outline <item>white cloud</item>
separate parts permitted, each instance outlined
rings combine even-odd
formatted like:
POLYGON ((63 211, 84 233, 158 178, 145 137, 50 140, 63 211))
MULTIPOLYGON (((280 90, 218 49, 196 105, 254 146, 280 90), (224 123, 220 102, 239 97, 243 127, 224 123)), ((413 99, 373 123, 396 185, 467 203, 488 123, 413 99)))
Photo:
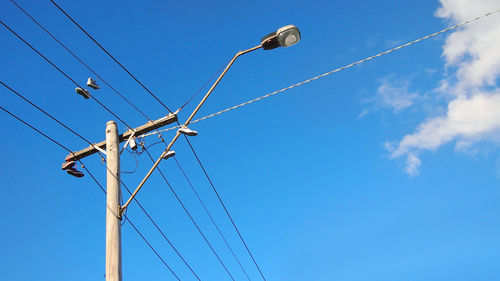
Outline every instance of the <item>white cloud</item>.
MULTIPOLYGON (((411 175, 416 175, 421 162, 416 153, 423 150, 434 150, 447 143, 455 141, 457 149, 469 146, 477 141, 498 141, 500 133, 500 91, 495 84, 500 75, 500 14, 496 14, 466 26, 448 36, 443 49, 443 54, 449 74, 439 84, 436 88, 452 97, 448 104, 446 114, 425 120, 418 126, 415 132, 405 136, 391 149, 393 158, 406 156, 407 172, 411 175)), ((442 6, 436 11, 436 15, 453 23, 457 23, 496 9, 500 8, 500 0, 440 0, 442 6)))
POLYGON ((409 155, 414 151, 423 150, 433 150, 444 144, 454 140, 459 140, 458 145, 481 140, 490 136, 500 129, 500 90, 494 94, 476 94, 470 98, 457 98, 449 103, 446 116, 442 116, 433 118, 421 123, 415 133, 407 135, 401 140, 392 154, 393 157, 398 157, 406 154, 409 155))
POLYGON ((408 153, 406 161, 406 171, 410 176, 414 176, 418 175, 419 171, 419 168, 421 164, 421 160, 413 153, 408 153))
POLYGON ((376 93, 373 97, 366 100, 364 102, 371 104, 373 108, 366 108, 359 114, 358 119, 364 118, 370 111, 382 108, 387 108, 392 110, 396 113, 399 113, 400 111, 413 105, 414 103, 419 97, 418 93, 409 91, 409 84, 410 84, 408 80, 396 80, 392 75, 383 79, 382 80, 380 85, 377 89, 376 93))
POLYGON ((409 81, 392 81, 386 77, 382 82, 377 91, 374 101, 380 106, 390 108, 396 113, 407 107, 411 106, 418 97, 418 93, 413 93, 408 90, 409 85, 409 81))

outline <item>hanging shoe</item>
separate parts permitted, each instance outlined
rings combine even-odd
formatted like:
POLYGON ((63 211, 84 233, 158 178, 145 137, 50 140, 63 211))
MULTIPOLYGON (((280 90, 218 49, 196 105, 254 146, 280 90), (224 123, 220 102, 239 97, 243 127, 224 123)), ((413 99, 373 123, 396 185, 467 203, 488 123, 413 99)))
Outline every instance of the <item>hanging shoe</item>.
POLYGON ((185 135, 190 136, 196 136, 198 134, 197 131, 189 129, 188 127, 183 127, 179 129, 178 132, 185 135))
POLYGON ((89 91, 88 90, 77 87, 75 90, 77 94, 81 95, 82 96, 86 99, 89 99, 90 97, 89 91))
POLYGON ((77 169, 71 168, 66 171, 66 172, 71 175, 76 177, 80 178, 84 176, 83 172, 79 171, 75 170, 77 169))
POLYGON ((163 155, 163 159, 165 159, 165 160, 174 156, 175 156, 176 152, 175 154, 175 151, 168 151, 167 153, 163 155))
POLYGON ((98 90, 96 89, 100 89, 100 88, 97 84, 92 78, 88 78, 87 85, 87 86, 92 88, 93 89, 98 90))
POLYGON ((61 169, 64 170, 70 169, 74 169, 75 163, 75 161, 67 161, 69 162, 64 162, 62 165, 61 169))

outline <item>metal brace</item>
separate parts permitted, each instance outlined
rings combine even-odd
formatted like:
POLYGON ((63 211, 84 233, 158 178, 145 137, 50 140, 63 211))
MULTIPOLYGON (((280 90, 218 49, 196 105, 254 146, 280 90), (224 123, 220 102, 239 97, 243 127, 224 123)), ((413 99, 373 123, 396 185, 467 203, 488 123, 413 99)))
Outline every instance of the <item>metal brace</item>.
POLYGON ((105 155, 107 155, 106 152, 107 151, 105 151, 96 145, 94 144, 92 144, 93 148, 94 148, 105 155))
POLYGON ((123 152, 126 147, 131 141, 131 140, 133 141, 134 136, 136 132, 135 129, 127 140, 120 152, 120 154, 123 152))

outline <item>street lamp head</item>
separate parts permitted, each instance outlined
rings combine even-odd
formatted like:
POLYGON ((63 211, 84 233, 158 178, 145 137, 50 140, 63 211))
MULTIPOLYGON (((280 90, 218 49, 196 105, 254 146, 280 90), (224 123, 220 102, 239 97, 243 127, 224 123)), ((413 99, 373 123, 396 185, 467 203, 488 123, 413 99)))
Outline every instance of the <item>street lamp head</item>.
POLYGON ((279 47, 288 47, 297 43, 301 38, 299 30, 296 26, 292 25, 288 25, 278 29, 278 30, 267 35, 262 38, 261 41, 262 48, 265 50, 273 49, 279 47))

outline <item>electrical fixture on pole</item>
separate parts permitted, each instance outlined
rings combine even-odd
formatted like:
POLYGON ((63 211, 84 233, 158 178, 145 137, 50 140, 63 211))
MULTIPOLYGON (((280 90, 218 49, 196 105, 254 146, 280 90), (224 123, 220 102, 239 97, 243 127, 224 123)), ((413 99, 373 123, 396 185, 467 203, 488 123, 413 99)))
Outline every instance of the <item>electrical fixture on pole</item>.
POLYGON ((171 148, 181 134, 190 136, 186 131, 192 132, 192 135, 196 135, 196 132, 191 130, 187 127, 196 114, 209 96, 227 72, 237 58, 242 55, 256 50, 261 48, 265 50, 273 49, 279 47, 288 47, 297 43, 301 38, 299 29, 293 25, 288 25, 281 28, 276 31, 265 36, 261 40, 261 44, 252 48, 237 53, 228 64, 224 70, 205 95, 198 105, 191 114, 178 131, 165 150, 160 156, 124 205, 120 209, 120 216, 122 215, 135 196, 162 160, 168 158, 167 155, 170 151, 171 148))
POLYGON ((116 123, 113 120, 108 122, 106 128, 106 140, 92 145, 82 150, 69 154, 65 160, 65 164, 81 159, 98 152, 106 154, 107 160, 107 198, 106 239, 106 281, 122 281, 121 260, 121 242, 120 221, 126 209, 152 173, 163 159, 168 159, 176 154, 170 149, 182 133, 187 136, 196 136, 197 132, 188 128, 189 124, 209 96, 227 72, 237 58, 242 55, 260 49, 268 50, 280 47, 288 47, 297 43, 301 37, 298 28, 292 25, 287 25, 274 32, 267 35, 261 39, 261 44, 252 48, 237 53, 228 64, 224 70, 205 95, 198 105, 176 133, 174 137, 124 205, 120 206, 119 200, 120 196, 120 152, 119 143, 124 142, 128 145, 134 145, 134 136, 146 133, 177 121, 177 114, 179 110, 155 121, 149 121, 145 124, 134 129, 129 129, 125 133, 118 135, 116 123))

